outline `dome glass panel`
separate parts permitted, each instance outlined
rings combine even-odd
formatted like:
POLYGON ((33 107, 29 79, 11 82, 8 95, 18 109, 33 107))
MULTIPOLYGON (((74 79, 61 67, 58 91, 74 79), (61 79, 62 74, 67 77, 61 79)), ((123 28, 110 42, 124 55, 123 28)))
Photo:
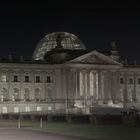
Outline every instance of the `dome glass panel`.
POLYGON ((56 38, 57 40, 58 35, 61 36, 62 41, 61 42, 62 47, 63 49, 76 50, 80 50, 85 49, 85 47, 83 43, 82 43, 78 37, 73 34, 65 32, 54 32, 56 33, 52 33, 47 35, 42 39, 41 40, 38 44, 33 54, 33 59, 36 60, 43 60, 46 53, 46 52, 50 51, 56 47, 57 45, 56 38))

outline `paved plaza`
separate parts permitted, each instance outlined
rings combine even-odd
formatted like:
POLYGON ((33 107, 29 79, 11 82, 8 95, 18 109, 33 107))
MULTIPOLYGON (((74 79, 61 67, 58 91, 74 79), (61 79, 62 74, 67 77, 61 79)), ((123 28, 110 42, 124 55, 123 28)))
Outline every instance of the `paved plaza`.
POLYGON ((14 128, 0 128, 0 140, 89 140, 85 138, 86 139, 82 138, 69 136, 59 135, 61 134, 55 134, 43 132, 29 130, 14 128))

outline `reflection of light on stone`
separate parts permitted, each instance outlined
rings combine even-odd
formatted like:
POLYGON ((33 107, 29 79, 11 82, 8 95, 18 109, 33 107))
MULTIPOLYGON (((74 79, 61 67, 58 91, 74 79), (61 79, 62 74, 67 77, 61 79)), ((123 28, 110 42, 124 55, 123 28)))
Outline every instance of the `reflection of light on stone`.
POLYGON ((123 108, 121 107, 123 107, 122 104, 113 104, 113 101, 111 104, 111 101, 109 105, 108 103, 109 107, 123 108))
POLYGON ((73 105, 78 108, 83 108, 85 106, 79 105, 73 105))
POLYGON ((52 109, 52 107, 48 107, 48 110, 51 111, 52 109))
POLYGON ((84 107, 80 101, 75 101, 77 102, 73 105, 77 108, 83 108, 84 107))
POLYGON ((1 81, 4 82, 8 81, 6 80, 6 78, 7 80, 6 75, 2 75, 1 77, 1 81))
POLYGON ((43 109, 41 107, 37 106, 37 111, 41 111, 43 109))
POLYGON ((113 105, 113 103, 111 99, 109 102, 108 100, 108 105, 113 105))
POLYGON ((73 46, 77 47, 81 45, 80 44, 76 44, 73 46))

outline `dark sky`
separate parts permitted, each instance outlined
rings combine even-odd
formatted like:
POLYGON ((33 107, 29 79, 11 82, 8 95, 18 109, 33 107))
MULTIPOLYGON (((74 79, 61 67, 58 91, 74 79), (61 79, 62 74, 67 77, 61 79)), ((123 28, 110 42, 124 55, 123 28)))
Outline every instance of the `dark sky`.
POLYGON ((79 37, 83 42, 89 50, 95 50, 104 51, 110 49, 110 40, 116 40, 121 54, 130 61, 137 60, 140 64, 140 12, 138 4, 133 4, 128 2, 122 3, 124 2, 119 3, 114 1, 110 2, 104 1, 92 2, 87 0, 79 2, 75 0, 67 1, 68 0, 62 1, 48 0, 40 1, 34 1, 29 3, 21 2, 14 2, 6 1, 1 3, 0 8, 0 57, 8 57, 9 53, 13 55, 13 57, 18 57, 21 55, 28 59, 31 58, 33 52, 37 44, 46 34, 57 31, 64 31, 72 33, 79 37))

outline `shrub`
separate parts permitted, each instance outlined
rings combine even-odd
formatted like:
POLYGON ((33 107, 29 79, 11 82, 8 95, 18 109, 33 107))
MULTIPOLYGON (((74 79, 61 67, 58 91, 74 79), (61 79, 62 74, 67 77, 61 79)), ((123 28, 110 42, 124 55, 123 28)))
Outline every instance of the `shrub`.
POLYGON ((134 126, 138 125, 137 119, 135 115, 129 115, 131 116, 126 115, 128 116, 124 116, 122 122, 125 126, 126 125, 134 126))
POLYGON ((69 113, 67 116, 66 114, 66 121, 70 123, 72 122, 72 117, 69 113))
POLYGON ((97 116, 91 115, 89 118, 91 124, 99 124, 97 116))

